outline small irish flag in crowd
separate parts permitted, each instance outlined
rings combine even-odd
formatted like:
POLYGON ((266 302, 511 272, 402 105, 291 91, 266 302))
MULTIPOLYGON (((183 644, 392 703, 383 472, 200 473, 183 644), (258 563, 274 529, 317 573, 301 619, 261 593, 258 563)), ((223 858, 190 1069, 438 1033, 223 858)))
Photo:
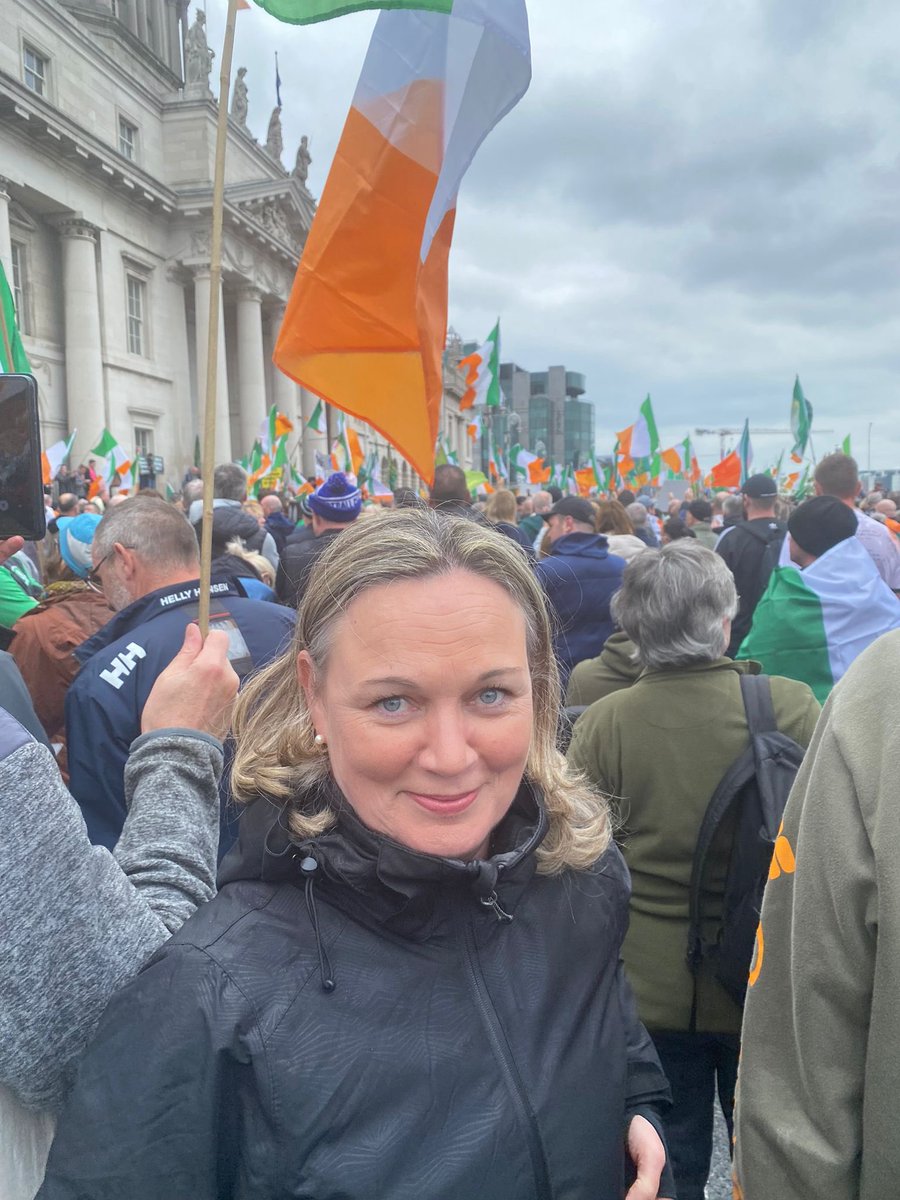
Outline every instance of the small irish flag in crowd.
POLYGON ((659 449, 659 437, 654 415, 651 397, 648 395, 640 408, 640 415, 635 423, 617 434, 619 445, 619 453, 622 459, 622 473, 625 474, 632 470, 635 461, 649 457, 659 449))
POLYGON ((77 431, 75 429, 68 439, 59 440, 42 453, 42 468, 43 484, 48 487, 57 476, 64 462, 70 453, 77 431))
POLYGON ((104 429, 98 444, 92 449, 91 454, 108 459, 111 467, 113 479, 116 473, 123 475, 127 473, 131 463, 131 456, 126 453, 108 429, 104 429))
POLYGON ((460 360, 458 367, 466 373, 467 390, 460 402, 460 409, 466 409, 475 405, 500 406, 500 339, 499 320, 482 346, 476 351, 460 360))
MULTIPOLYGON (((448 265, 459 188, 473 157, 493 127, 523 96, 531 79, 530 45, 525 0, 435 0, 397 5, 379 16, 350 111, 303 253, 275 350, 275 365, 310 391, 378 429, 426 481, 432 481, 443 391, 442 360, 447 333, 448 265)), ((323 19, 363 4, 264 0, 286 20, 323 19)))
POLYGON ((837 544, 801 571, 792 564, 776 566, 754 614, 751 629, 739 648, 737 658, 759 660, 765 673, 798 679, 808 684, 821 704, 860 652, 883 633, 900 626, 900 602, 879 575, 874 562, 858 538, 851 537, 837 544))
POLYGON ((286 415, 278 411, 274 404, 270 409, 267 418, 261 423, 259 433, 259 440, 264 451, 271 456, 274 452, 278 439, 292 432, 294 428, 293 424, 286 415))
POLYGON ((812 405, 805 397, 798 375, 795 379, 792 397, 790 417, 791 430, 794 438, 794 445, 791 456, 794 462, 798 463, 802 462, 810 436, 813 414, 812 405))
POLYGON ((323 401, 319 400, 310 418, 307 422, 307 427, 315 432, 323 435, 327 433, 327 420, 323 401))

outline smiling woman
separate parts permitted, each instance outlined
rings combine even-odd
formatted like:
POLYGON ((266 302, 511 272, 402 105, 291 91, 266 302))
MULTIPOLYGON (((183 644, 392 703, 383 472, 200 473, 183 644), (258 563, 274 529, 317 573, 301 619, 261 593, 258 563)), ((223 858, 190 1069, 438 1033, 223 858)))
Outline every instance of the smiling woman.
POLYGON ((619 964, 628 902, 628 876, 611 838, 606 803, 570 771, 556 748, 559 687, 544 596, 519 548, 487 527, 434 512, 407 510, 345 530, 313 568, 290 652, 246 684, 236 718, 233 790, 245 803, 239 846, 223 864, 219 895, 112 1004, 61 1124, 42 1196, 147 1200, 173 1196, 409 1200, 536 1200, 620 1197, 637 1169, 627 1200, 672 1196, 659 1122, 669 1091, 619 964))

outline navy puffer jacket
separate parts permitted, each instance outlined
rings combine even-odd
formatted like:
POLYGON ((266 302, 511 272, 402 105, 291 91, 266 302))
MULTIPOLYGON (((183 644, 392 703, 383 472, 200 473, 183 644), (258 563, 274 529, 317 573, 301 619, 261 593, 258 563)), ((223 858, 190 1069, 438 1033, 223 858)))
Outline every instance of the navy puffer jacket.
POLYGON ((537 574, 556 617, 555 650, 565 687, 571 669, 579 662, 599 655, 614 626, 610 613, 610 601, 620 586, 626 564, 624 559, 610 553, 606 536, 587 533, 572 533, 559 538, 552 544, 549 556, 538 563, 537 574))

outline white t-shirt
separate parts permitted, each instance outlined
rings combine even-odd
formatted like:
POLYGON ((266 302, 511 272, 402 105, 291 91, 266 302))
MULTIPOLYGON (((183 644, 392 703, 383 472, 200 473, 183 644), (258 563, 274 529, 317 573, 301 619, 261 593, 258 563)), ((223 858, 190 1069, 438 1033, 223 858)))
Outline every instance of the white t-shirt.
POLYGON ((858 523, 857 536, 872 558, 880 575, 892 590, 900 592, 900 544, 892 532, 884 525, 856 509, 858 523))

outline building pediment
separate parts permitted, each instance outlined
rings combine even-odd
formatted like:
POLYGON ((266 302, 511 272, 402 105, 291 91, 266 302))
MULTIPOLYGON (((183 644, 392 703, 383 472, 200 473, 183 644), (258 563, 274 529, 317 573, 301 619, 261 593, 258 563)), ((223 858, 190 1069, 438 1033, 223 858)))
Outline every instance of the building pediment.
POLYGON ((294 247, 304 243, 316 211, 315 200, 303 185, 290 177, 286 179, 265 180, 226 187, 226 202, 275 237, 294 247))

